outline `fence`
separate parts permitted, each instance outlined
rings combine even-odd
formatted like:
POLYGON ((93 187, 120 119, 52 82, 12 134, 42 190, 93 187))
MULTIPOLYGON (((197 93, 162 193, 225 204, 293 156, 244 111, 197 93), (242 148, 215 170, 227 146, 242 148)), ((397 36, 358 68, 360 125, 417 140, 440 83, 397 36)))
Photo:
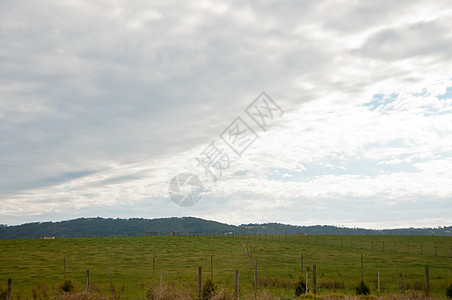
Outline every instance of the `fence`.
MULTIPOLYGON (((284 245, 291 244, 306 245, 315 245, 325 247, 325 249, 337 249, 348 247, 357 251, 365 250, 369 253, 390 252, 399 255, 409 254, 410 256, 417 255, 428 255, 434 257, 444 257, 448 258, 451 252, 448 253, 448 247, 443 245, 408 243, 405 247, 401 247, 406 243, 398 242, 392 242, 368 239, 359 239, 356 237, 350 239, 343 237, 331 237, 327 238, 323 236, 309 236, 303 235, 295 236, 281 235, 277 236, 273 235, 256 235, 251 237, 257 240, 269 240, 278 242, 284 245)), ((324 282, 318 280, 318 271, 323 268, 322 260, 308 266, 307 260, 312 259, 303 254, 299 254, 300 264, 296 266, 300 273, 304 274, 305 268, 309 275, 305 277, 307 285, 314 294, 318 293, 322 289, 328 288, 324 282), (307 268, 312 266, 312 270, 307 268)), ((239 297, 239 270, 230 270, 226 275, 234 286, 233 291, 234 297, 239 297)), ((431 268, 426 265, 422 270, 426 277, 418 279, 424 281, 423 291, 426 295, 430 295, 430 274, 431 268)), ((115 277, 112 273, 112 269, 109 267, 108 274, 111 295, 114 299, 119 295, 116 291, 114 283, 115 277)), ((379 294, 384 285, 384 280, 394 280, 394 279, 381 277, 380 270, 373 275, 372 279, 376 278, 379 294)), ((91 270, 86 270, 86 274, 85 293, 90 293, 91 284, 93 279, 91 270)), ((158 261, 154 256, 152 259, 152 287, 155 292, 156 271, 155 271, 158 261)), ((211 235, 211 237, 222 236, 226 239, 239 239, 250 238, 250 236, 244 235, 211 235)), ((401 276, 395 279, 401 283, 401 291, 406 287, 403 265, 400 269, 401 276)), ((199 296, 203 273, 201 265, 197 272, 198 283, 197 284, 197 291, 199 296)), ((365 264, 366 256, 361 254, 361 279, 365 279, 365 264)), ((210 255, 210 276, 213 280, 214 272, 213 255, 210 255)), ((7 289, 8 299, 12 299, 12 281, 10 278, 7 289)), ((64 278, 67 279, 66 258, 63 261, 63 270, 64 278)), ((160 272, 160 290, 163 286, 164 272, 160 272)), ((165 237, 178 237, 174 234, 170 234, 165 237)), ((196 235, 187 234, 189 238, 196 235)), ((153 238, 164 238, 161 235, 153 238)), ((97 280, 100 275, 95 273, 97 280)), ((360 261, 357 257, 356 264, 360 261)), ((18 278, 20 281, 24 278, 18 278)), ((262 280, 257 282, 261 284, 262 280)), ((264 267, 260 264, 260 268, 264 267)))

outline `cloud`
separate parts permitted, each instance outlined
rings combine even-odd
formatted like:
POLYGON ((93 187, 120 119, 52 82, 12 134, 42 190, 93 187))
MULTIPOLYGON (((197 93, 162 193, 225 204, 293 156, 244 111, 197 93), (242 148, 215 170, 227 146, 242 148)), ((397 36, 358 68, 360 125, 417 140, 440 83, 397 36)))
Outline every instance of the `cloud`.
POLYGON ((193 215, 234 223, 260 221, 305 222, 376 226, 411 224, 435 225, 451 223, 444 213, 451 211, 441 205, 451 196, 448 183, 452 180, 445 170, 450 164, 451 115, 450 32, 450 5, 446 0, 426 4, 422 1, 378 2, 348 1, 230 2, 205 0, 181 4, 173 0, 158 4, 141 1, 131 3, 74 1, 57 3, 48 2, 2 1, 0 8, 0 101, 0 217, 9 223, 83 216, 154 217, 193 215), (242 116, 261 136, 241 157, 231 155, 231 168, 214 184, 195 160, 212 140, 225 147, 218 135, 238 116, 242 116), (202 180, 206 191, 201 201, 194 207, 183 209, 173 205, 167 196, 169 179, 183 171, 195 172, 202 180), (284 111, 284 117, 274 123, 268 132, 262 132, 243 111, 264 89, 284 111), (434 204, 422 221, 406 201, 416 201, 423 210, 427 201, 434 204), (354 218, 350 211, 364 212, 379 207, 374 219, 354 218), (390 219, 384 211, 390 207, 401 207, 390 219), (297 214, 312 216, 301 221, 297 214))
POLYGON ((364 43, 358 53, 374 58, 389 61, 415 58, 426 59, 428 61, 431 56, 436 56, 443 57, 449 61, 451 53, 447 49, 452 42, 452 37, 448 29, 450 25, 449 20, 444 18, 432 21, 424 21, 418 22, 401 27, 380 30, 372 34, 364 43))

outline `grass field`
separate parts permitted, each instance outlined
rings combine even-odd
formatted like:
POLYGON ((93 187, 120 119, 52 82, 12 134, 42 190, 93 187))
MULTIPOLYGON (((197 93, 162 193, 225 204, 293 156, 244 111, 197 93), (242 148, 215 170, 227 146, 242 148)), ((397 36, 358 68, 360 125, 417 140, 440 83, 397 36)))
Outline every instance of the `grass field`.
MULTIPOLYGON (((196 237, 139 237, 117 238, 90 238, 43 240, 0 240, 0 286, 6 287, 7 279, 13 278, 13 299, 51 299, 64 278, 63 261, 66 260, 67 277, 75 282, 78 291, 84 291, 86 270, 91 270, 91 291, 110 296, 110 266, 115 289, 120 293, 121 299, 145 299, 146 292, 152 285, 153 272, 152 261, 155 256, 155 286, 160 287, 160 275, 163 279, 163 285, 173 284, 195 297, 197 289, 197 268, 202 265, 204 278, 210 277, 210 257, 213 256, 213 272, 214 280, 220 288, 233 290, 233 270, 240 270, 240 296, 252 294, 250 264, 243 252, 241 244, 247 239, 242 236, 196 237)), ((308 271, 308 285, 312 287, 312 265, 316 263, 318 294, 354 294, 354 287, 361 277, 360 254, 364 256, 364 277, 373 294, 377 294, 377 272, 380 271, 381 289, 382 294, 402 292, 402 278, 404 289, 422 291, 424 287, 424 266, 429 264, 430 272, 431 295, 438 298, 445 298, 446 286, 452 282, 452 237, 384 236, 253 236, 252 241, 257 244, 259 290, 265 290, 283 299, 293 299, 295 282, 301 271, 301 255, 303 254, 304 273, 308 271)))

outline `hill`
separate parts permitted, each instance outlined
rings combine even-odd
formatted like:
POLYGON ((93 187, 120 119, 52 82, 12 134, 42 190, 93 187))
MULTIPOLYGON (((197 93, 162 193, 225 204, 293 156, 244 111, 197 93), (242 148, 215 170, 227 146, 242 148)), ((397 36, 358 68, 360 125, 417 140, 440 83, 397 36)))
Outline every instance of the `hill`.
POLYGON ((1 225, 0 230, 0 239, 13 239, 36 238, 44 236, 53 236, 57 238, 90 237, 133 236, 158 235, 212 235, 235 234, 273 234, 290 235, 304 233, 311 235, 418 235, 441 236, 452 236, 452 226, 432 228, 417 228, 395 229, 375 230, 359 228, 348 228, 324 225, 308 226, 298 226, 276 223, 231 225, 193 217, 150 219, 137 218, 125 219, 99 218, 82 218, 58 222, 44 222, 30 223, 13 226, 1 225))

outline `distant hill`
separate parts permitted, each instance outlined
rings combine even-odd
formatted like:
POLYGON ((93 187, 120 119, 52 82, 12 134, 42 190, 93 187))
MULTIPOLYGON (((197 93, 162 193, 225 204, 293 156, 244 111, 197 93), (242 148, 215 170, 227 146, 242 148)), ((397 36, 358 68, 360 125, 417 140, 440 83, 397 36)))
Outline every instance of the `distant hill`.
POLYGON ((452 236, 452 226, 432 228, 415 228, 376 230, 358 228, 348 228, 322 225, 310 226, 298 226, 276 223, 231 225, 192 217, 151 219, 134 218, 130 219, 123 219, 99 218, 82 218, 58 222, 46 222, 30 223, 14 226, 0 225, 0 239, 12 239, 39 238, 45 236, 54 236, 58 238, 92 237, 133 236, 160 235, 158 236, 170 235, 243 234, 271 234, 290 235, 303 233, 311 235, 409 235, 452 236))

